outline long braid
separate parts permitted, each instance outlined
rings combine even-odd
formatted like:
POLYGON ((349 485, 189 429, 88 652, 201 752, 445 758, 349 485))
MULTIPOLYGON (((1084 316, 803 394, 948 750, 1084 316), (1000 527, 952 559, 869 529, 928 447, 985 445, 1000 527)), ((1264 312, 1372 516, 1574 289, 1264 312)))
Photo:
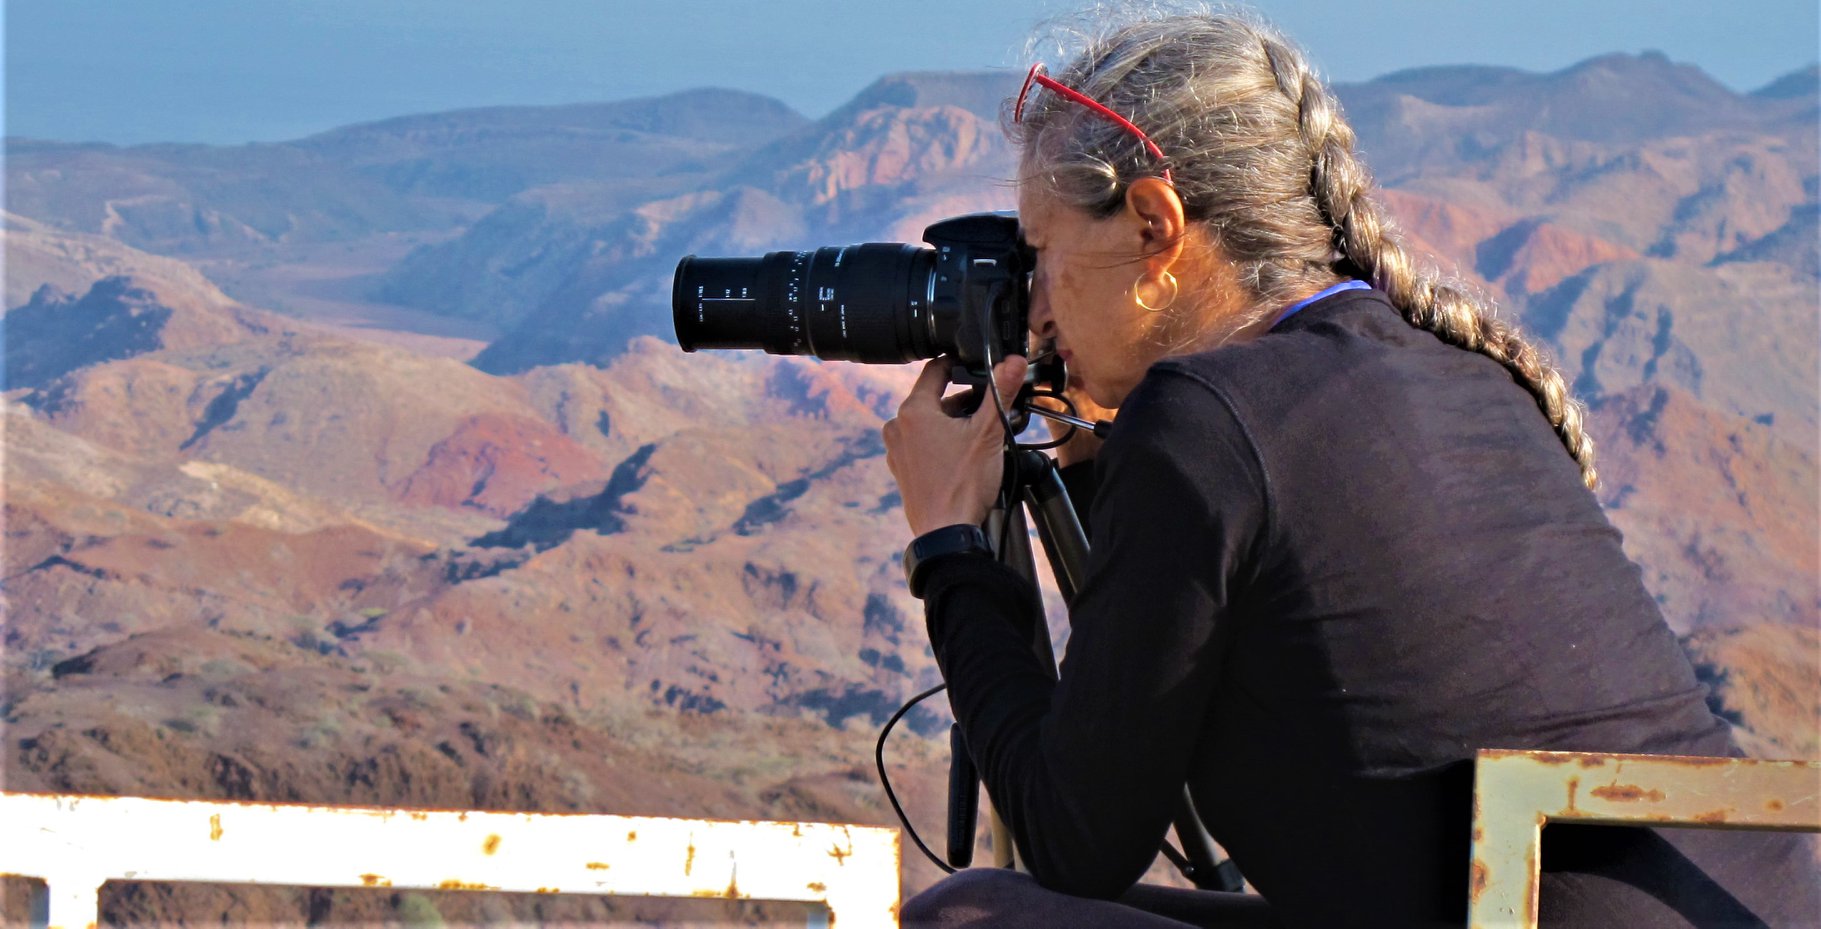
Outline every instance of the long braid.
POLYGON ((1374 286, 1386 294, 1411 325, 1427 330, 1452 345, 1488 356, 1506 368, 1517 383, 1528 390, 1580 468, 1584 485, 1591 489, 1598 485, 1593 443, 1585 428, 1585 407, 1571 395, 1565 379, 1544 354, 1524 339, 1517 327, 1497 317, 1496 311, 1457 283, 1418 271, 1373 194, 1370 174, 1354 152, 1355 134, 1339 116, 1324 86, 1298 55, 1268 35, 1262 37, 1265 50, 1280 89, 1299 106, 1299 130, 1312 155, 1311 188, 1324 217, 1335 231, 1335 246, 1348 270, 1364 275, 1374 286))

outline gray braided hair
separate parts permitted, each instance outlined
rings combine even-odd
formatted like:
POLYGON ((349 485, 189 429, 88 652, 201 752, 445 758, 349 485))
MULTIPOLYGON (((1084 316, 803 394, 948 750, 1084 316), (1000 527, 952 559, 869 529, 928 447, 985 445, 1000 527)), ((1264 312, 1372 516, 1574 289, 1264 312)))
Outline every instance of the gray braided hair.
MULTIPOLYGON (((1354 150, 1355 136, 1337 102, 1297 47, 1248 12, 1202 9, 1184 13, 1089 11, 1081 20, 1102 25, 1078 30, 1086 46, 1056 78, 1124 116, 1145 131, 1163 152, 1189 219, 1202 224, 1214 242, 1236 266, 1255 307, 1279 307, 1347 277, 1362 278, 1387 295, 1410 324, 1499 362, 1531 394, 1580 468, 1585 486, 1596 487, 1593 444, 1584 427, 1584 407, 1572 397, 1561 373, 1509 323, 1498 318, 1493 304, 1461 283, 1417 268, 1375 196, 1372 176, 1354 150)), ((1051 93, 1034 93, 1012 135, 1022 148, 1022 176, 1045 184, 1054 195, 1094 216, 1109 216, 1121 208, 1129 182, 1163 170, 1137 139, 1116 124, 1051 93)))

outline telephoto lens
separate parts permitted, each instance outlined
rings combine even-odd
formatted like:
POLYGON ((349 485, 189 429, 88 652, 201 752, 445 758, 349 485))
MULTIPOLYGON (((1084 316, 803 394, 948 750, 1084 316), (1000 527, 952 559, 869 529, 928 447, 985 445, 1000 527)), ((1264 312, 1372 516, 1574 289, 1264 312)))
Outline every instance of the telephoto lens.
POLYGON ((926 246, 898 243, 877 243, 769 253, 761 257, 705 258, 691 255, 679 261, 673 282, 673 314, 677 340, 685 351, 704 349, 760 349, 773 354, 811 355, 822 359, 893 365, 950 354, 967 370, 988 370, 998 358, 1024 351, 1032 252, 1021 243, 1015 215, 981 212, 943 220, 925 229, 926 246))
POLYGON ((937 355, 930 308, 936 260, 934 250, 901 243, 871 243, 806 251, 768 253, 763 258, 684 258, 679 264, 673 285, 673 308, 678 342, 686 352, 701 349, 760 349, 773 354, 812 355, 823 359, 878 363, 902 363, 937 355))

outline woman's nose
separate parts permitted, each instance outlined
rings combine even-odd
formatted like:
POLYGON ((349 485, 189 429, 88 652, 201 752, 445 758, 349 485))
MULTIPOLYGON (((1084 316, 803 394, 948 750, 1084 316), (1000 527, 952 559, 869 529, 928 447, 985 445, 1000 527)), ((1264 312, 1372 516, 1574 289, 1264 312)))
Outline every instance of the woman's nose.
POLYGON ((1032 334, 1041 339, 1054 338, 1054 326, 1045 287, 1033 280, 1029 300, 1029 311, 1027 325, 1032 334))

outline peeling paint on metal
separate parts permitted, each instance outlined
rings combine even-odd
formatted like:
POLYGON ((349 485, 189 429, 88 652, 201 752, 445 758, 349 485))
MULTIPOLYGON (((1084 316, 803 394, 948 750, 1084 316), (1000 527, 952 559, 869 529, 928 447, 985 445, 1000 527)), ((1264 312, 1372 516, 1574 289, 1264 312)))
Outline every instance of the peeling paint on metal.
POLYGON ((696 848, 692 841, 688 844, 684 872, 686 877, 691 875, 696 851, 696 848))
POLYGON ((1469 880, 1469 925, 1484 927, 1509 925, 1534 929, 1540 877, 1537 872, 1541 831, 1551 821, 1584 821, 1613 825, 1680 825, 1727 829, 1752 828, 1821 832, 1821 813, 1812 790, 1788 786, 1821 782, 1821 764, 1806 762, 1593 753, 1489 751, 1479 753, 1475 779, 1473 841, 1469 880), (1583 780, 1589 781, 1585 798, 1579 789, 1583 780))
POLYGON ((1525 857, 1526 891, 1524 896, 1523 925, 1527 927, 1536 927, 1538 923, 1538 909, 1540 885, 1540 842, 1534 842, 1527 848, 1525 857))
POLYGON ((223 835, 223 831, 221 823, 221 818, 219 814, 212 814, 210 817, 210 837, 212 841, 219 841, 223 835))
POLYGON ((1653 789, 1646 790, 1634 785, 1624 785, 1612 784, 1590 790, 1590 794, 1601 799, 1616 802, 1634 802, 1640 800, 1659 802, 1663 800, 1665 795, 1661 790, 1653 789))
MULTIPOLYGON (((46 857, 33 849, 40 833, 87 850, 82 873, 46 876, 53 889, 135 875, 137 880, 180 880, 308 886, 529 893, 642 894, 732 899, 801 900, 818 906, 844 929, 884 928, 897 911, 902 844, 895 830, 834 824, 421 810, 104 797, 84 798, 0 793, 0 867, 33 868, 46 857), (620 833, 667 854, 621 857, 613 844, 583 862, 589 877, 577 877, 572 852, 620 833), (220 855, 221 845, 203 838, 193 824, 207 817, 214 831, 231 811, 236 818, 234 855, 220 855), (123 815, 133 816, 157 842, 121 842, 117 825, 123 815), (565 877, 561 887, 538 883, 526 859, 536 859, 565 877), (685 837, 689 879, 669 869, 676 837, 685 837), (694 877, 693 857, 718 863, 724 854, 733 870, 724 881, 717 865, 694 877), (338 849, 331 856, 291 854, 304 847, 338 849), (474 860, 477 845, 490 854, 474 860)), ((94 897, 55 889, 68 916, 53 912, 54 925, 77 929, 93 920, 94 897)))

